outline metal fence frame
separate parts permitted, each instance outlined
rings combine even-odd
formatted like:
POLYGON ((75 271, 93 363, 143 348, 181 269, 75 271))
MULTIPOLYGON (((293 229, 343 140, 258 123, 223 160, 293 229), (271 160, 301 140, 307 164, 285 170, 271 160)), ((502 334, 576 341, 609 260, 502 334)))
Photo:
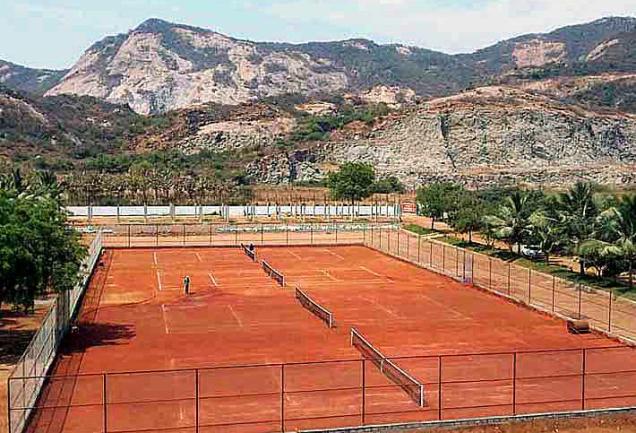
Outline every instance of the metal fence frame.
POLYGON ((19 401, 24 408, 36 404, 44 384, 44 378, 55 359, 60 345, 70 326, 100 255, 103 247, 102 231, 98 231, 88 248, 88 253, 81 266, 81 279, 72 290, 57 295, 46 314, 40 326, 22 355, 12 370, 7 381, 8 401, 8 419, 9 433, 21 433, 25 428, 31 415, 31 410, 22 411, 14 418, 14 413, 11 409, 19 401), (17 381, 20 382, 15 393, 16 385, 11 385, 17 381))
POLYGON ((369 230, 365 238, 365 246, 438 273, 475 286, 542 312, 567 320, 572 319, 584 319, 589 321, 593 329, 630 345, 636 346, 636 318, 636 302, 618 296, 611 290, 600 290, 517 265, 495 258, 438 241, 400 229, 395 230, 378 228, 369 230))
POLYGON ((93 407, 101 419, 90 421, 101 424, 101 433, 128 433, 154 429, 141 421, 139 427, 123 429, 111 426, 122 422, 111 415, 113 408, 130 406, 127 413, 133 413, 136 404, 165 404, 189 402, 192 406, 192 425, 162 425, 162 430, 191 430, 198 433, 202 428, 221 428, 233 425, 271 425, 271 432, 298 431, 294 423, 341 420, 353 424, 340 426, 344 428, 379 424, 376 419, 390 419, 394 416, 405 422, 434 422, 463 419, 462 411, 482 411, 493 415, 472 417, 483 418, 537 414, 535 407, 561 404, 563 408, 550 413, 564 413, 615 408, 610 402, 618 398, 636 401, 636 388, 633 381, 624 385, 625 390, 618 389, 616 395, 603 395, 603 389, 594 385, 607 378, 620 384, 623 375, 636 375, 636 362, 620 370, 598 368, 603 364, 602 356, 615 351, 634 350, 626 347, 601 347, 585 349, 569 349, 400 357, 390 358, 395 362, 421 363, 432 366, 430 377, 423 380, 427 395, 425 408, 417 407, 409 397, 399 398, 403 390, 382 376, 371 377, 375 368, 372 361, 364 358, 298 363, 255 364, 206 368, 136 371, 59 376, 17 377, 11 380, 37 380, 43 383, 49 379, 60 381, 92 381, 100 396, 92 395, 91 403, 46 404, 27 407, 14 407, 10 411, 65 410, 93 407), (276 401, 276 418, 254 419, 248 411, 242 421, 206 423, 201 422, 202 402, 232 400, 238 398, 259 399, 276 401), (236 372, 260 369, 266 370, 269 377, 277 376, 275 383, 263 384, 261 392, 251 389, 241 392, 204 395, 201 385, 206 374, 214 376, 227 374, 223 383, 230 377, 239 377, 236 372), (296 395, 327 395, 338 392, 355 396, 359 406, 353 413, 350 407, 332 409, 325 414, 299 417, 293 415, 294 410, 287 407, 286 400, 296 395), (338 386, 323 386, 319 381, 306 388, 294 388, 291 378, 330 368, 344 368, 352 382, 346 381, 338 386), (503 388, 499 400, 493 401, 476 390, 465 398, 457 396, 457 387, 483 387, 487 390, 496 383, 503 388), (395 407, 377 411, 369 402, 378 390, 395 393, 395 407), (476 365, 484 365, 487 361, 500 366, 492 377, 483 377, 483 371, 472 371, 472 376, 465 374, 462 365, 468 372, 476 365), (142 388, 142 383, 152 383, 151 389, 159 393, 153 399, 144 394, 135 398, 135 392, 122 393, 128 386, 142 388), (191 390, 184 395, 170 397, 165 394, 179 394, 183 388, 175 384, 178 377, 182 383, 191 384, 191 390), (559 395, 559 398, 536 399, 536 386, 546 388, 546 395, 559 395), (577 361, 568 365, 568 371, 553 371, 553 367, 563 363, 564 357, 577 361), (596 359, 595 365, 589 368, 588 359, 596 359), (570 385, 566 390, 563 386, 564 381, 570 385), (455 392, 455 398, 446 396, 455 392), (528 362, 534 359, 536 366, 528 362), (427 419, 421 418, 426 413, 427 419))

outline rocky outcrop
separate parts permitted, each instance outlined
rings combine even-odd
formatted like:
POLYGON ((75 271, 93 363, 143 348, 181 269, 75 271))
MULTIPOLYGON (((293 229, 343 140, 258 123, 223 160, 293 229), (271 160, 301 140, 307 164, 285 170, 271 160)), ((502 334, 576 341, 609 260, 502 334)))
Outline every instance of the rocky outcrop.
MULTIPOLYGON (((431 180, 454 179, 469 184, 501 182, 505 183, 560 184, 568 183, 577 178, 585 178, 606 183, 632 183, 636 180, 633 171, 636 161, 636 116, 596 113, 577 106, 567 106, 546 97, 527 93, 517 89, 505 87, 491 87, 478 89, 452 97, 433 100, 405 114, 398 120, 355 140, 332 141, 310 149, 316 161, 312 165, 321 172, 312 176, 326 175, 321 166, 351 161, 371 163, 380 175, 395 175, 408 185, 417 185, 431 180)), ((262 173, 252 173, 255 179, 266 181, 287 181, 293 173, 279 170, 277 163, 271 161, 268 166, 260 166, 262 173)))

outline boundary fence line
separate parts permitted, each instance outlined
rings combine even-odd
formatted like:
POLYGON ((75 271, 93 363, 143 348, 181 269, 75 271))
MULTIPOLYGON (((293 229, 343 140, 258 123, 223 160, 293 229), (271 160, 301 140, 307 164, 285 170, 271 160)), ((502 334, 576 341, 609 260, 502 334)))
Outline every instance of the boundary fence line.
POLYGON ((11 412, 54 411, 61 416, 38 418, 35 430, 48 428, 50 422, 56 425, 78 411, 93 414, 83 420, 101 433, 218 429, 232 426, 263 427, 272 432, 302 431, 311 429, 392 424, 396 422, 426 422, 490 418, 537 414, 557 414, 601 409, 632 408, 636 405, 636 359, 633 348, 618 346, 595 348, 418 356, 386 358, 386 362, 397 363, 408 368, 426 390, 426 398, 422 407, 405 394, 403 388, 380 373, 374 360, 365 358, 299 363, 246 365, 103 373, 60 376, 16 377, 11 380, 38 380, 52 387, 46 398, 29 407, 18 406, 11 408, 11 412), (163 418, 137 416, 140 405, 152 405, 163 413, 163 418), (67 383, 82 382, 83 392, 77 395, 57 392, 67 383), (238 399, 250 407, 259 407, 262 411, 228 410, 238 399), (340 403, 324 405, 325 398, 340 403))
POLYGON ((99 259, 103 246, 103 234, 99 230, 89 246, 87 256, 82 263, 81 279, 72 290, 58 294, 45 316, 39 328, 11 372, 8 379, 8 418, 9 433, 22 433, 26 427, 31 414, 31 410, 17 412, 10 410, 17 405, 27 408, 36 404, 45 383, 44 377, 55 360, 58 349, 71 324, 94 269, 99 259))
POLYGON ((612 290, 601 290, 517 265, 492 257, 421 236, 401 229, 370 229, 365 236, 365 245, 373 249, 438 273, 475 286, 547 314, 567 320, 572 319, 581 319, 589 321, 593 329, 632 346, 636 346, 636 302, 616 295, 612 290))

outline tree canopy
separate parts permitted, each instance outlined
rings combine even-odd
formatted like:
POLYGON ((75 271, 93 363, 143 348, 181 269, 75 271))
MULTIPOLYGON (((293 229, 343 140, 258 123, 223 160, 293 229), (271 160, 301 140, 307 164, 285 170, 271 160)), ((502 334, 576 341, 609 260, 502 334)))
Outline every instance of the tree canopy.
POLYGON ((375 173, 374 169, 371 165, 363 163, 346 163, 341 166, 340 171, 329 174, 327 181, 328 186, 334 199, 340 199, 350 201, 352 204, 362 199, 369 197, 374 191, 375 179, 375 173))

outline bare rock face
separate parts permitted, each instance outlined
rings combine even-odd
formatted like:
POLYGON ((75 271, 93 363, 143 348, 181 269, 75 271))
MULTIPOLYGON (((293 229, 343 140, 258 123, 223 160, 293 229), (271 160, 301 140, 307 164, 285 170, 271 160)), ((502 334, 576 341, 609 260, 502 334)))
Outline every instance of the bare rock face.
MULTIPOLYGON (((451 97, 433 100, 406 114, 398 121, 392 122, 358 140, 332 141, 311 150, 317 162, 313 165, 319 170, 321 164, 340 164, 347 161, 371 163, 380 175, 395 175, 411 187, 432 180, 454 180, 473 185, 482 185, 496 182, 564 185, 575 179, 589 179, 611 184, 633 183, 636 179, 634 172, 636 165, 636 116, 592 112, 580 107, 561 104, 547 97, 527 93, 521 90, 507 87, 489 87, 475 90, 451 97)), ((262 179, 272 180, 272 173, 268 172, 262 179)))
POLYGON ((516 66, 521 68, 530 67, 539 67, 554 63, 562 62, 566 58, 567 52, 566 44, 562 42, 558 42, 544 41, 539 38, 529 41, 516 44, 512 54, 516 66))
POLYGON ((46 95, 56 95, 65 93, 87 95, 105 99, 110 102, 130 105, 135 111, 145 114, 162 112, 209 102, 225 104, 236 104, 264 97, 289 93, 336 92, 348 87, 347 75, 336 69, 328 60, 312 57, 301 52, 282 52, 271 50, 254 43, 236 40, 210 31, 174 25, 157 20, 150 20, 128 34, 106 39, 90 48, 59 84, 49 91, 46 95))

